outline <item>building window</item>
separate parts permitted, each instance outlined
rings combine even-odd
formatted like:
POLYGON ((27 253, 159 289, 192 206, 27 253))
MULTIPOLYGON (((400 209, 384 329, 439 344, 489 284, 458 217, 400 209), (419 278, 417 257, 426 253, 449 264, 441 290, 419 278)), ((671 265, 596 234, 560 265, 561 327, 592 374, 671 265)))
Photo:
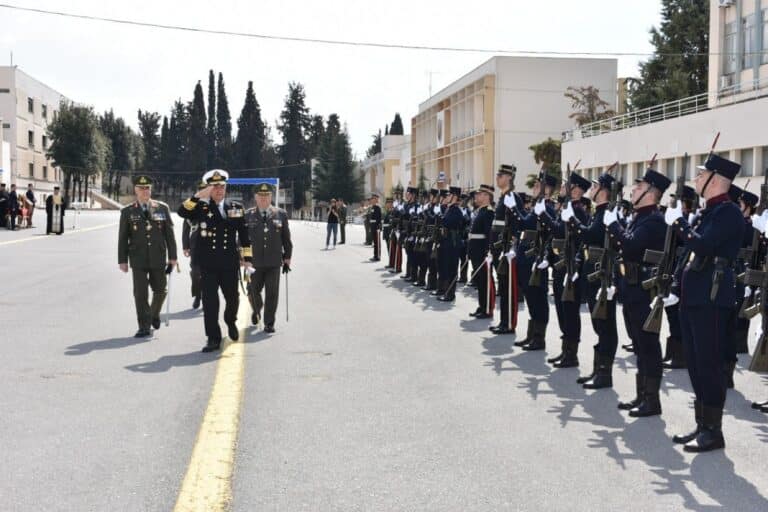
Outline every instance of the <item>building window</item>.
POLYGON ((28 147, 32 149, 34 149, 35 145, 34 144, 34 131, 28 131, 28 147))
POLYGON ((10 129, 11 127, 10 123, 3 123, 2 127, 4 128, 2 129, 10 129))
POLYGON ((6 88, 0 88, 0 94, 5 93, 10 93, 10 89, 6 88))
POLYGON ((763 37, 762 42, 762 53, 761 64, 768 64, 768 9, 762 10, 762 18, 763 22, 762 29, 762 33, 763 37))
POLYGON ((43 104, 41 106, 41 112, 42 118, 47 119, 47 105, 43 104))
POLYGON ((732 74, 736 72, 738 55, 737 54, 737 25, 735 21, 725 25, 724 48, 724 52, 725 56, 723 73, 727 75, 732 74))
POLYGON ((34 113, 34 102, 33 98, 28 98, 28 112, 30 113, 34 113))
POLYGON ((756 54, 756 18, 754 14, 750 14, 742 19, 742 69, 748 69, 752 67, 754 62, 753 58, 756 54))
POLYGON ((47 166, 43 166, 42 169, 43 179, 47 180, 48 178, 48 170, 47 166))
POLYGON ((30 177, 34 177, 34 165, 33 163, 29 163, 28 165, 29 171, 29 175, 30 177))
POLYGON ((760 175, 765 175, 765 173, 768 173, 768 146, 764 146, 762 149, 762 161, 763 167, 761 171, 760 175))
POLYGON ((688 155, 688 157, 683 157, 681 165, 681 173, 685 173, 685 178, 687 182, 695 178, 695 174, 694 170, 695 166, 695 157, 688 155))
POLYGON ((665 170, 667 178, 671 180, 675 180, 675 158, 665 159, 665 170))
POLYGON ((743 149, 741 152, 741 169, 740 176, 755 176, 754 167, 754 160, 753 156, 754 154, 753 149, 743 149))
POLYGON ((48 144, 47 143, 47 136, 43 135, 42 138, 42 149, 44 150, 46 149, 48 144))

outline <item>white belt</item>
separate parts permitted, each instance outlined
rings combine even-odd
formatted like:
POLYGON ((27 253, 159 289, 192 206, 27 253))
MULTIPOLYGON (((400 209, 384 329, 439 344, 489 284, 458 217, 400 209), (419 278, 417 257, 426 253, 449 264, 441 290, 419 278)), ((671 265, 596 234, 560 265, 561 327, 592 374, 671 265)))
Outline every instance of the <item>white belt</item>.
POLYGON ((494 220, 492 225, 495 226, 505 226, 505 220, 494 220))
POLYGON ((484 234, 476 234, 470 233, 468 238, 471 240, 475 239, 480 240, 486 239, 486 235, 484 234))
POLYGON ((391 225, 389 224, 384 224, 381 226, 385 227, 389 227, 391 225))

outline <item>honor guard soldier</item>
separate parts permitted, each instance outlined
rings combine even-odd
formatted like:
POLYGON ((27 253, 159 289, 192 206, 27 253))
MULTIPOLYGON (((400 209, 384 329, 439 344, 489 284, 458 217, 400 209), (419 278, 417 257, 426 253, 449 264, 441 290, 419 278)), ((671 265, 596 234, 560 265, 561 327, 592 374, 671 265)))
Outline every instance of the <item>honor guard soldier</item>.
POLYGON ((381 240, 382 218, 382 213, 381 208, 379 205, 379 194, 373 193, 370 199, 371 206, 370 221, 370 228, 372 233, 373 249, 373 256, 369 261, 376 262, 380 261, 381 251, 381 240))
POLYGON ((455 291, 458 274, 458 267, 461 249, 463 244, 464 216, 459 206, 461 187, 449 187, 448 206, 443 217, 443 233, 444 237, 441 246, 439 269, 440 278, 447 284, 443 295, 436 299, 443 302, 453 302, 455 298, 455 291))
POLYGON ((268 184, 261 184, 256 187, 256 207, 248 210, 245 219, 252 248, 252 268, 250 274, 248 291, 253 311, 251 320, 254 325, 259 324, 262 307, 264 308, 264 332, 274 333, 275 315, 278 303, 280 271, 289 272, 293 248, 289 226, 289 220, 286 211, 272 205, 273 187, 268 184), (261 290, 265 288, 265 297, 262 301, 261 290))
MULTIPOLYGON (((189 220, 185 220, 183 224, 182 233, 182 247, 184 255, 190 259, 191 294, 193 298, 192 308, 195 309, 199 308, 202 299, 201 284, 201 277, 199 264, 195 255, 195 248, 199 239, 198 224, 189 220)), ((198 184, 198 191, 202 190, 207 187, 207 183, 202 182, 198 184)))
POLYGON ((167 294, 167 275, 177 263, 177 251, 172 221, 168 205, 151 199, 151 178, 145 175, 140 175, 133 178, 136 201, 121 210, 118 240, 118 262, 120 270, 127 273, 130 264, 133 277, 133 291, 139 328, 134 337, 147 337, 151 335, 150 326, 156 329, 160 329, 160 313, 167 294), (148 286, 153 290, 151 305, 148 301, 148 286))
POLYGON ((219 298, 218 291, 220 287, 225 300, 224 320, 227 326, 230 339, 235 342, 239 337, 236 321, 239 304, 238 281, 241 256, 241 248, 246 268, 251 266, 251 249, 246 226, 244 220, 245 211, 240 203, 226 200, 226 183, 229 176, 225 170, 216 169, 207 172, 203 177, 208 186, 183 203, 177 212, 182 218, 198 223, 199 229, 199 240, 196 252, 201 271, 201 283, 205 328, 207 343, 202 352, 219 351, 222 337, 219 321, 219 298))
POLYGON ((619 291, 623 306, 627 332, 632 340, 637 357, 636 396, 632 401, 619 403, 619 409, 628 410, 631 417, 644 417, 658 415, 662 412, 659 396, 662 374, 662 358, 659 334, 645 331, 643 327, 651 311, 649 292, 642 287, 642 282, 652 277, 652 268, 644 263, 645 249, 663 251, 666 232, 666 225, 658 207, 661 197, 671 183, 668 178, 652 169, 648 169, 643 177, 636 179, 632 189, 633 219, 625 229, 619 222, 617 209, 604 213, 604 220, 612 241, 622 260, 620 267, 622 276, 619 291))
POLYGON ((684 218, 680 207, 668 208, 665 214, 666 221, 686 244, 691 256, 682 274, 680 305, 680 319, 688 369, 695 395, 695 409, 696 429, 689 434, 672 438, 676 443, 685 444, 684 451, 701 452, 725 448, 721 427, 722 416, 726 395, 726 384, 723 375, 723 347, 730 340, 729 321, 736 303, 736 281, 733 265, 742 244, 745 227, 742 211, 729 199, 728 192, 731 183, 740 170, 740 165, 711 153, 704 165, 698 167, 699 171, 695 179, 696 190, 705 201, 705 206, 690 223, 684 218))
POLYGON ((490 204, 495 192, 494 187, 489 185, 481 185, 474 195, 477 212, 470 227, 467 244, 467 250, 468 256, 472 263, 474 279, 478 293, 478 306, 475 312, 469 314, 477 319, 487 319, 493 317, 495 301, 495 288, 493 284, 493 274, 491 264, 487 260, 490 250, 491 233, 495 214, 490 204))
POLYGON ((418 189, 414 187, 408 187, 406 191, 406 196, 401 217, 401 233, 402 245, 405 251, 407 260, 406 263, 406 273, 400 277, 406 281, 412 281, 417 279, 416 273, 417 273, 414 257, 414 239, 413 228, 415 221, 417 205, 418 189))

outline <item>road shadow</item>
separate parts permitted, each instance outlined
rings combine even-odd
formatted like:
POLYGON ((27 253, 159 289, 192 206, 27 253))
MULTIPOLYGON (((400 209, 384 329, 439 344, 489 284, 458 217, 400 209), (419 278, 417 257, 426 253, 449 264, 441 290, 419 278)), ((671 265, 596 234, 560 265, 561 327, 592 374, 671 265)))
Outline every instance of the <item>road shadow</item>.
POLYGON ((502 356, 514 353, 514 348, 513 344, 517 338, 513 335, 496 335, 494 336, 483 338, 482 345, 485 350, 482 355, 495 356, 502 356))
POLYGON ((180 367, 184 367, 197 366, 215 361, 220 358, 222 352, 203 353, 199 350, 183 354, 169 355, 160 357, 158 360, 125 366, 125 369, 135 372, 144 373, 159 373, 166 372, 173 368, 180 367))
POLYGON ((120 349, 152 341, 153 337, 141 338, 136 338, 132 336, 130 337, 116 338, 87 342, 69 346, 65 351, 65 355, 73 356, 80 355, 85 355, 95 351, 120 349))
MULTIPOLYGON (((488 330, 490 323, 492 320, 490 317, 485 319, 468 319, 460 321, 460 325, 462 329, 467 332, 489 332, 488 330)), ((514 341, 514 336, 508 335, 504 336, 511 337, 514 341)))
MULTIPOLYGON (((195 318, 202 317, 203 313, 202 305, 197 309, 193 309, 191 308, 170 313, 169 317, 171 321, 172 320, 185 320, 195 318)), ((164 326, 166 315, 162 313, 161 320, 164 326)))
POLYGON ((251 326, 245 329, 245 336, 243 342, 249 344, 258 343, 274 337, 278 333, 268 333, 264 332, 262 326, 251 326))

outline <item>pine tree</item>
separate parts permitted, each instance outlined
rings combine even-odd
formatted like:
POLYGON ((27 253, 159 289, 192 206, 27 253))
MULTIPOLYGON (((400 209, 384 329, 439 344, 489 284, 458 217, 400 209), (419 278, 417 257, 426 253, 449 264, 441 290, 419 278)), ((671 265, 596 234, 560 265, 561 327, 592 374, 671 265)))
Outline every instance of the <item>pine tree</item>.
POLYGON ((384 135, 389 135, 390 133, 390 131, 389 124, 386 124, 385 127, 385 131, 384 135))
POLYGON ((206 133, 207 143, 207 169, 213 169, 217 164, 217 142, 216 119, 216 96, 214 74, 213 69, 209 70, 208 91, 208 105, 207 109, 208 113, 206 133))
POLYGON ((253 89, 253 82, 249 81, 242 110, 237 122, 238 130, 234 146, 234 167, 241 169, 255 169, 263 166, 263 156, 265 137, 265 128, 261 116, 260 108, 253 89))
POLYGON ((304 203, 305 192, 310 185, 311 173, 308 165, 296 165, 300 164, 308 164, 309 156, 309 148, 305 134, 309 127, 309 111, 305 104, 305 93, 303 85, 291 81, 280 118, 280 122, 277 127, 282 136, 282 144, 278 147, 281 163, 285 168, 281 169, 280 176, 284 182, 289 181, 288 186, 293 186, 293 208, 301 208, 304 203))
POLYGON ((309 132, 307 139, 309 147, 309 154, 313 157, 317 156, 324 132, 325 132, 324 120, 321 115, 313 115, 311 118, 309 132))
POLYGON ((218 96, 218 102, 216 108, 217 121, 216 128, 217 166, 224 169, 232 169, 233 151, 232 129, 231 118, 222 72, 218 74, 218 86, 217 90, 218 96))
POLYGON ((160 151, 160 141, 158 132, 160 127, 160 116, 158 113, 138 110, 139 132, 143 141, 146 167, 147 171, 157 170, 159 165, 160 151))
POLYGON ((699 0, 662 0, 662 20, 660 29, 651 28, 651 42, 655 48, 655 53, 648 61, 640 65, 640 78, 630 81, 629 106, 632 110, 645 108, 706 92, 708 80, 709 22, 709 10, 710 2, 699 0))
POLYGON ((332 198, 342 198, 348 202, 354 202, 362 199, 362 176, 356 173, 356 165, 353 159, 348 133, 341 129, 338 115, 330 114, 319 151, 318 163, 314 169, 313 194, 316 199, 326 202, 332 198))
POLYGON ((189 107, 189 124, 188 129, 189 133, 188 138, 187 164, 189 172, 193 175, 202 175, 207 169, 206 132, 206 117, 202 86, 199 81, 195 87, 193 100, 189 107))
POLYGON ((396 113, 393 121, 390 126, 389 133, 391 135, 404 135, 404 130, 401 117, 399 113, 396 113))
POLYGON ((366 153, 366 157, 369 158, 381 152, 382 150, 382 135, 380 129, 377 134, 372 136, 373 139, 372 144, 368 149, 366 153))

